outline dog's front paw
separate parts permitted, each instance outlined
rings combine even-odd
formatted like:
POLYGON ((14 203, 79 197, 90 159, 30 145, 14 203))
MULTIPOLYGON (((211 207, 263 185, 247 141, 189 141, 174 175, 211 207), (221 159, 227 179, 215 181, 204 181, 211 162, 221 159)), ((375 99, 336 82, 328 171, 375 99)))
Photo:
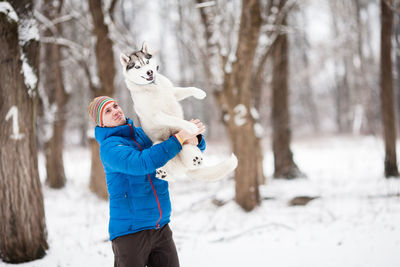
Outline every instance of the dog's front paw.
POLYGON ((193 95, 195 98, 200 99, 204 99, 206 96, 206 92, 201 89, 193 87, 194 90, 193 95))
POLYGON ((193 166, 197 166, 196 167, 201 165, 203 160, 204 159, 200 156, 195 156, 193 159, 193 166))
POLYGON ((196 134, 199 130, 199 128, 194 123, 188 122, 188 124, 186 126, 184 130, 185 130, 191 134, 196 134))
POLYGON ((167 172, 161 168, 160 168, 156 170, 156 177, 160 179, 166 179, 167 177, 167 172))

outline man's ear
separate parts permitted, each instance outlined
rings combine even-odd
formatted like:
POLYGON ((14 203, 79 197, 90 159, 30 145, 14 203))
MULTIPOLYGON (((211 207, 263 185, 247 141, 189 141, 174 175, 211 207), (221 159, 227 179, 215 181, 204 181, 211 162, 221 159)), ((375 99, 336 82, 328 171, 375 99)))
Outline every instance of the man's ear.
POLYGON ((128 65, 128 64, 130 60, 130 57, 126 55, 123 53, 121 53, 120 56, 120 61, 124 68, 125 67, 128 65))
POLYGON ((146 54, 150 54, 149 51, 148 47, 146 42, 143 42, 142 46, 141 51, 146 54))

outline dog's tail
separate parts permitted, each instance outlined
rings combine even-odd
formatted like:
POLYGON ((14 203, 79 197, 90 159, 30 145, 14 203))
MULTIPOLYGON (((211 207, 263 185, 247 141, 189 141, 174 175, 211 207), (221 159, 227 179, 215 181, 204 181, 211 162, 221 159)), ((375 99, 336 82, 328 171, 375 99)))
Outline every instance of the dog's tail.
POLYGON ((197 169, 191 170, 187 172, 187 175, 194 178, 209 181, 215 181, 223 178, 236 169, 238 162, 237 158, 233 153, 229 158, 216 165, 212 166, 204 166, 197 169))

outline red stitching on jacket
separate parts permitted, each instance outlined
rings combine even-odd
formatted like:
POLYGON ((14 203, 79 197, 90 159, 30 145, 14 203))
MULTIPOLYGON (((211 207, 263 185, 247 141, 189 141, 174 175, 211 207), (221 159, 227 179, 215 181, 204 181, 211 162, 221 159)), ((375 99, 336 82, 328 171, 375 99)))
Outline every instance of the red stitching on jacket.
MULTIPOLYGON (((149 180, 151 185, 156 198, 160 214, 160 216, 156 224, 156 225, 157 230, 160 226, 159 225, 159 223, 162 217, 162 212, 160 204, 156 191, 149 174, 147 174, 149 180)), ((133 129, 131 125, 129 123, 128 125, 130 126, 131 130, 131 136, 132 140, 136 143, 140 150, 141 152, 142 150, 142 149, 140 145, 138 143, 134 138, 133 135, 133 129)))

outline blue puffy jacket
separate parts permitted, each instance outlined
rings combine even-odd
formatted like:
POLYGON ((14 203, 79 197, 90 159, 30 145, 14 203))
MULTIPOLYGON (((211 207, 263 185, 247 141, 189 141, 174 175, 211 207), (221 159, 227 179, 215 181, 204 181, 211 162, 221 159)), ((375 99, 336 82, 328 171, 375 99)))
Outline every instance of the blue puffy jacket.
MULTIPOLYGON (((155 173, 156 169, 163 166, 171 159, 179 153, 182 148, 178 140, 173 136, 161 143, 152 146, 152 141, 148 138, 140 127, 135 127, 132 120, 127 117, 127 124, 116 127, 95 127, 95 137, 100 146, 100 155, 106 176, 109 199, 110 216, 109 227, 110 241, 119 236, 125 235, 148 229, 156 229, 162 227, 170 221, 171 207, 168 188, 168 182, 155 177, 155 173)), ((203 151, 205 148, 205 142, 202 137, 198 147, 203 151)))

